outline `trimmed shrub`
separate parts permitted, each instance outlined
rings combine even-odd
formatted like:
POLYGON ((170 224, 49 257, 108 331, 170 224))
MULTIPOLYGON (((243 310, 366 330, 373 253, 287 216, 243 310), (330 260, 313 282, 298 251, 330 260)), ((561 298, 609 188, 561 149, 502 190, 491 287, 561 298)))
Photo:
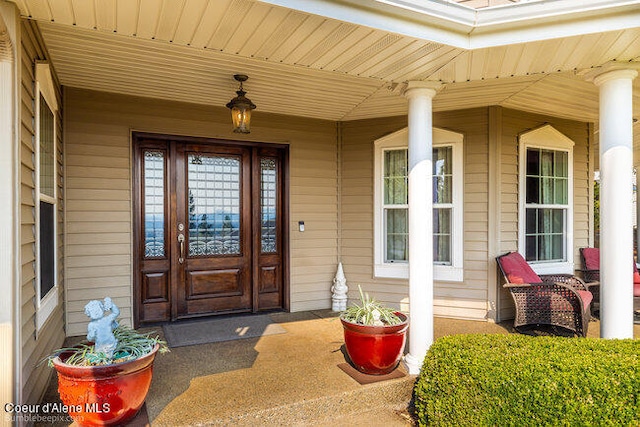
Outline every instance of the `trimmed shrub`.
POLYGON ((432 345, 426 357, 415 387, 415 406, 419 425, 448 426, 595 425, 640 426, 640 340, 608 340, 584 338, 538 337, 512 335, 460 335, 441 338, 432 345))

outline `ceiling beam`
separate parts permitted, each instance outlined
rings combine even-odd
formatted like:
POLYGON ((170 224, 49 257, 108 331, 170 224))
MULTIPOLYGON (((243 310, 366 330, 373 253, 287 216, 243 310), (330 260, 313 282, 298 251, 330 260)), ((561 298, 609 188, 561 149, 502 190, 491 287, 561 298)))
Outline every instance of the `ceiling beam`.
POLYGON ((375 0, 364 2, 357 0, 259 0, 266 3, 346 22, 466 49, 475 49, 536 41, 638 27, 640 23, 640 0, 576 0, 532 1, 485 8, 477 10, 466 6, 444 0, 375 0))

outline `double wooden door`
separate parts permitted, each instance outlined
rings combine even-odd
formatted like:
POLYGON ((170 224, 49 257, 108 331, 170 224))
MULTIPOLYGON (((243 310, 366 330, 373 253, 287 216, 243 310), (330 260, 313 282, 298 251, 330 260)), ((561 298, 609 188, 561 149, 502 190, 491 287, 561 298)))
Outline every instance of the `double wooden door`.
POLYGON ((135 214, 134 239, 136 314, 137 323, 165 321, 204 315, 279 309, 286 309, 287 256, 285 184, 288 153, 285 146, 251 145, 213 140, 183 139, 134 133, 134 210, 135 214))

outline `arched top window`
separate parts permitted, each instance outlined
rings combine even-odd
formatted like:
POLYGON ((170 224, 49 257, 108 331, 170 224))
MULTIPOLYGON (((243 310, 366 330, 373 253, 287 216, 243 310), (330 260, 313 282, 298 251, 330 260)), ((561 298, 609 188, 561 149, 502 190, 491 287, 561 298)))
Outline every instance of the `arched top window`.
MULTIPOLYGON (((375 277, 408 278, 408 129, 405 128, 375 141, 374 192, 374 273, 375 277)), ((433 160, 432 164, 433 178, 433 218, 434 278, 438 280, 455 281, 463 281, 463 232, 463 156, 462 147, 464 135, 443 129, 433 128, 433 160)))
POLYGON ((546 125, 519 135, 519 250, 538 273, 563 271, 569 273, 573 272, 573 141, 550 125, 546 125))

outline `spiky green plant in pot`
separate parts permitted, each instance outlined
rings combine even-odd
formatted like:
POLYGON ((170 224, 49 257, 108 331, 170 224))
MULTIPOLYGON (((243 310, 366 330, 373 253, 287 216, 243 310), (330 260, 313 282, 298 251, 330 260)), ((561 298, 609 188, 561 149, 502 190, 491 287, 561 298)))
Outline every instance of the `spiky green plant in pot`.
POLYGON ((364 293, 360 285, 358 285, 360 296, 360 304, 354 303, 350 306, 341 314, 341 318, 350 322, 370 326, 395 325, 401 323, 402 321, 393 309, 386 307, 380 302, 370 297, 368 293, 364 293))
POLYGON ((58 357, 64 354, 66 356, 64 362, 69 365, 80 366, 101 366, 121 363, 137 359, 152 352, 157 344, 161 353, 169 352, 166 341, 162 340, 155 332, 142 333, 121 324, 112 331, 118 342, 116 347, 111 356, 95 350, 95 345, 89 341, 84 341, 73 347, 60 348, 51 353, 47 358, 48 365, 53 368, 53 360, 58 357))

